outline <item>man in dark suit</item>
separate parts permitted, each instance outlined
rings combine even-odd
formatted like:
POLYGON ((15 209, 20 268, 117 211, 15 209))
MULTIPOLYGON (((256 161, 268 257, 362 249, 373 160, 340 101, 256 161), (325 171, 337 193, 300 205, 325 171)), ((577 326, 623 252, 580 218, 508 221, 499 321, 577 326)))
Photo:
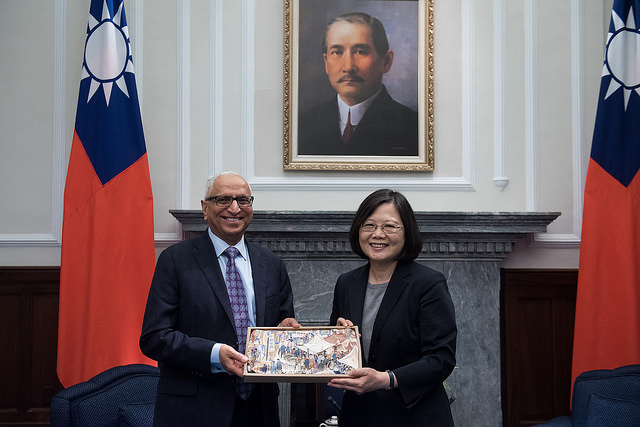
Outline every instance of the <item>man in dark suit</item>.
POLYGON ((392 68, 394 54, 389 45, 384 27, 379 20, 365 13, 351 12, 334 19, 328 24, 323 43, 323 54, 326 72, 332 86, 337 92, 337 97, 324 104, 314 107, 300 115, 298 126, 298 155, 341 155, 416 156, 418 152, 418 116, 416 112, 392 99, 382 83, 382 76, 392 68))
POLYGON ((154 426, 279 426, 276 384, 249 384, 247 389, 241 378, 247 357, 237 350, 242 348, 242 321, 248 321, 248 326, 300 326, 294 319, 293 301, 290 281, 283 261, 269 251, 245 241, 244 234, 253 217, 253 197, 248 183, 238 174, 227 172, 209 180, 205 198, 200 204, 209 227, 201 236, 171 246, 159 256, 150 290, 143 323, 140 346, 144 354, 159 362, 160 372, 154 418, 154 426))

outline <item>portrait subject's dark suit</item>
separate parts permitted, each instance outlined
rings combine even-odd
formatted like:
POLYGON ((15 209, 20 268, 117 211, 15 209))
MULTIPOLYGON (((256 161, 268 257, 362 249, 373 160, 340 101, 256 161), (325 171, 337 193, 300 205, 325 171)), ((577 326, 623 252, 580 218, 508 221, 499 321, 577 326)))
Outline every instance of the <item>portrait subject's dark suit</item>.
MULTIPOLYGON (((143 323, 140 346, 144 354, 159 362, 160 373, 154 419, 154 426, 230 426, 235 400, 235 377, 224 372, 212 374, 210 359, 212 347, 216 343, 228 344, 237 350, 238 346, 231 306, 222 273, 209 234, 205 231, 202 235, 190 240, 178 243, 164 250, 159 257, 151 286, 143 323)), ((255 293, 256 313, 256 326, 276 326, 284 319, 294 315, 291 287, 285 265, 281 259, 267 250, 246 242, 251 264, 255 293)), ((261 396, 266 427, 279 425, 277 406, 277 384, 257 384, 253 392, 261 396)))
POLYGON ((298 125, 298 155, 364 155, 387 156, 418 156, 418 116, 416 112, 392 99, 384 87, 369 107, 362 119, 356 128, 350 141, 346 143, 342 143, 339 122, 338 100, 334 97, 330 102, 314 107, 300 115, 298 125))
MULTIPOLYGON (((441 273, 414 262, 404 262, 397 265, 382 301, 372 331, 370 350, 365 365, 378 371, 393 370, 399 387, 391 390, 382 389, 358 395, 350 390, 345 392, 339 426, 427 426, 442 427, 453 426, 448 398, 442 383, 454 369, 457 332, 454 309, 449 293, 445 278, 441 273)), ((369 264, 339 276, 336 286, 330 323, 335 326, 338 316, 350 320, 361 330, 365 295, 369 271, 369 264)))

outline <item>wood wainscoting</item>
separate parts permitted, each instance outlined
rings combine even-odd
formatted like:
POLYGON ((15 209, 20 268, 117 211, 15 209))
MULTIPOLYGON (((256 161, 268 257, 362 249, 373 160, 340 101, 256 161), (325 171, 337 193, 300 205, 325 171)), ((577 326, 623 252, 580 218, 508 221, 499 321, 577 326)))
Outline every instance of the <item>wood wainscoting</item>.
POLYGON ((21 267, 15 268, 0 267, 0 426, 38 426, 49 425, 49 409, 52 396, 63 388, 57 378, 56 367, 59 281, 60 267, 46 268, 21 267))
POLYGON ((503 413, 505 427, 528 427, 542 423, 556 416, 569 415, 570 411, 571 365, 578 270, 508 270, 502 269, 501 273, 502 297, 502 351, 503 413))

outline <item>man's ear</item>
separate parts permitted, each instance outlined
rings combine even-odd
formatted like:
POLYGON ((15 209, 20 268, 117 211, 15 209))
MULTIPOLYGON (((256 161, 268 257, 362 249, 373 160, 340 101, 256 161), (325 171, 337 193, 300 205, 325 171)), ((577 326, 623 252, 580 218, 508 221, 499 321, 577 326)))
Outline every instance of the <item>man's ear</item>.
POLYGON ((388 50, 383 59, 384 63, 384 71, 382 72, 386 73, 390 71, 393 61, 394 56, 394 52, 392 50, 388 50))
POLYGON ((205 200, 201 200, 201 207, 204 215, 204 219, 207 220, 207 216, 206 218, 207 212, 207 202, 205 200))
POLYGON ((328 76, 329 75, 327 63, 327 54, 325 53, 324 52, 323 56, 325 67, 325 72, 328 76))

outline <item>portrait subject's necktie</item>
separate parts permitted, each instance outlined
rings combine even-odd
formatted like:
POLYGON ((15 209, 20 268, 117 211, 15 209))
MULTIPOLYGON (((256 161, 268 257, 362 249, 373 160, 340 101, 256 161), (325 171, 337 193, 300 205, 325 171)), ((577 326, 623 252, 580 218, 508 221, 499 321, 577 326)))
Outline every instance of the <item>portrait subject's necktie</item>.
MULTIPOLYGON (((230 246, 224 252, 227 258, 226 271, 226 285, 233 313, 238 342, 238 351, 243 354, 245 353, 247 330, 250 324, 246 296, 242 279, 235 263, 235 258, 238 254, 237 248, 230 246)), ((243 379, 239 377, 236 380, 236 392, 243 400, 247 400, 254 385, 244 383, 243 379)))
POLYGON ((348 113, 348 120, 342 135, 342 142, 345 143, 349 142, 351 138, 353 131, 353 127, 350 118, 350 110, 348 113))

